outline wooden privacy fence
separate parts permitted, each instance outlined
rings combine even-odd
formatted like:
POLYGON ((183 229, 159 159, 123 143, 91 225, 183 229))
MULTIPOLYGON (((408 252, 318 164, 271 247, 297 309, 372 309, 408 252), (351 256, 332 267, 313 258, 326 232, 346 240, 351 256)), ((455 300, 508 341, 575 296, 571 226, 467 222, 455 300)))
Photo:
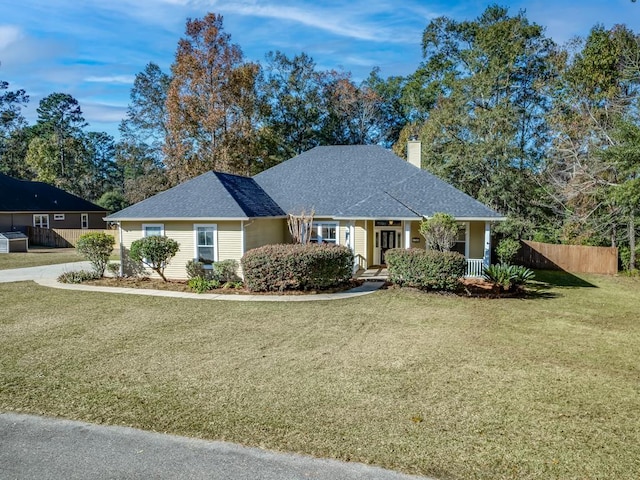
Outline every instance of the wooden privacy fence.
POLYGON ((115 240, 115 244, 114 251, 119 247, 119 237, 117 229, 65 229, 51 228, 51 229, 35 227, 28 227, 29 244, 59 248, 65 248, 74 247, 80 236, 87 233, 105 233, 114 236, 115 240))
POLYGON ((572 245, 559 245, 528 241, 524 241, 516 259, 517 263, 533 268, 540 269, 562 270, 573 273, 617 274, 618 270, 618 249, 614 247, 599 247, 572 245))

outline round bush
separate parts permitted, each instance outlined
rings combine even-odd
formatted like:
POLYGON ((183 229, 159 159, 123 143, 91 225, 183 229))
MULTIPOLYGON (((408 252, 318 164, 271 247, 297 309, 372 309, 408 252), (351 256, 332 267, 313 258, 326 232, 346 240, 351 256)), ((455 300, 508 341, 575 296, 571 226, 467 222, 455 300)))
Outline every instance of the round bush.
POLYGON ((272 291, 320 289, 333 287, 347 282, 352 278, 353 254, 347 247, 331 244, 280 244, 260 247, 247 252, 241 260, 246 286, 250 291, 272 291))
POLYGON ((390 249, 385 254, 390 281, 397 285, 426 289, 455 291, 459 286, 459 280, 464 276, 466 267, 466 260, 463 255, 456 252, 414 249, 390 249))

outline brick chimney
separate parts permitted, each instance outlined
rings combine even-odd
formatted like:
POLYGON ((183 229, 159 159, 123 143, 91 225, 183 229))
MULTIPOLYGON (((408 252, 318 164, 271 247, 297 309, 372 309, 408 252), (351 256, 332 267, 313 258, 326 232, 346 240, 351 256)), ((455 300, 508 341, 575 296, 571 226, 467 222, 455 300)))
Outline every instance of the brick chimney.
POLYGON ((408 140, 407 147, 407 161, 418 168, 422 168, 421 165, 421 143, 416 137, 412 137, 408 140))

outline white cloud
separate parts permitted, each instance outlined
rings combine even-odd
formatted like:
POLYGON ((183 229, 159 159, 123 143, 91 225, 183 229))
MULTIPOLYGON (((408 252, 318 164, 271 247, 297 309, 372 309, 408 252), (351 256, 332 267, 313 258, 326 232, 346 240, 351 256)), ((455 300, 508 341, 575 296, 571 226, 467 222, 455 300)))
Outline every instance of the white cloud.
POLYGON ((22 31, 18 27, 11 25, 0 25, 0 52, 6 49, 12 45, 20 40, 23 36, 22 31))
POLYGON ((135 77, 134 75, 113 75, 111 76, 89 76, 84 79, 86 82, 99 83, 129 84, 133 84, 135 77))

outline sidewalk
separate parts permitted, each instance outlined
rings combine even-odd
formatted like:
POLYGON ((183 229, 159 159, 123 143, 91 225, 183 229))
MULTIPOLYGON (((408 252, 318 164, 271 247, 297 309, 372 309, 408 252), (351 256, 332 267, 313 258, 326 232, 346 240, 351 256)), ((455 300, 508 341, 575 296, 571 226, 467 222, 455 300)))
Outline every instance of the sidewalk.
POLYGON ((356 297, 369 294, 379 289, 384 285, 384 281, 365 281, 362 285, 343 292, 319 294, 295 295, 266 295, 222 294, 197 293, 135 288, 111 287, 76 284, 65 284, 57 282, 56 278, 38 278, 33 280, 40 285, 47 287, 69 290, 86 291, 139 295, 206 300, 231 301, 292 302, 319 301, 337 300, 356 297))
POLYGON ((162 290, 99 286, 80 284, 65 284, 57 282, 57 277, 64 272, 83 269, 90 269, 89 261, 72 263, 23 268, 19 269, 0 270, 0 283, 27 281, 31 280, 45 287, 69 290, 138 295, 206 300, 231 301, 291 302, 320 301, 326 301, 357 297, 371 293, 381 288, 384 284, 384 278, 361 276, 365 281, 362 285, 344 292, 319 294, 287 295, 261 295, 193 293, 162 290))

